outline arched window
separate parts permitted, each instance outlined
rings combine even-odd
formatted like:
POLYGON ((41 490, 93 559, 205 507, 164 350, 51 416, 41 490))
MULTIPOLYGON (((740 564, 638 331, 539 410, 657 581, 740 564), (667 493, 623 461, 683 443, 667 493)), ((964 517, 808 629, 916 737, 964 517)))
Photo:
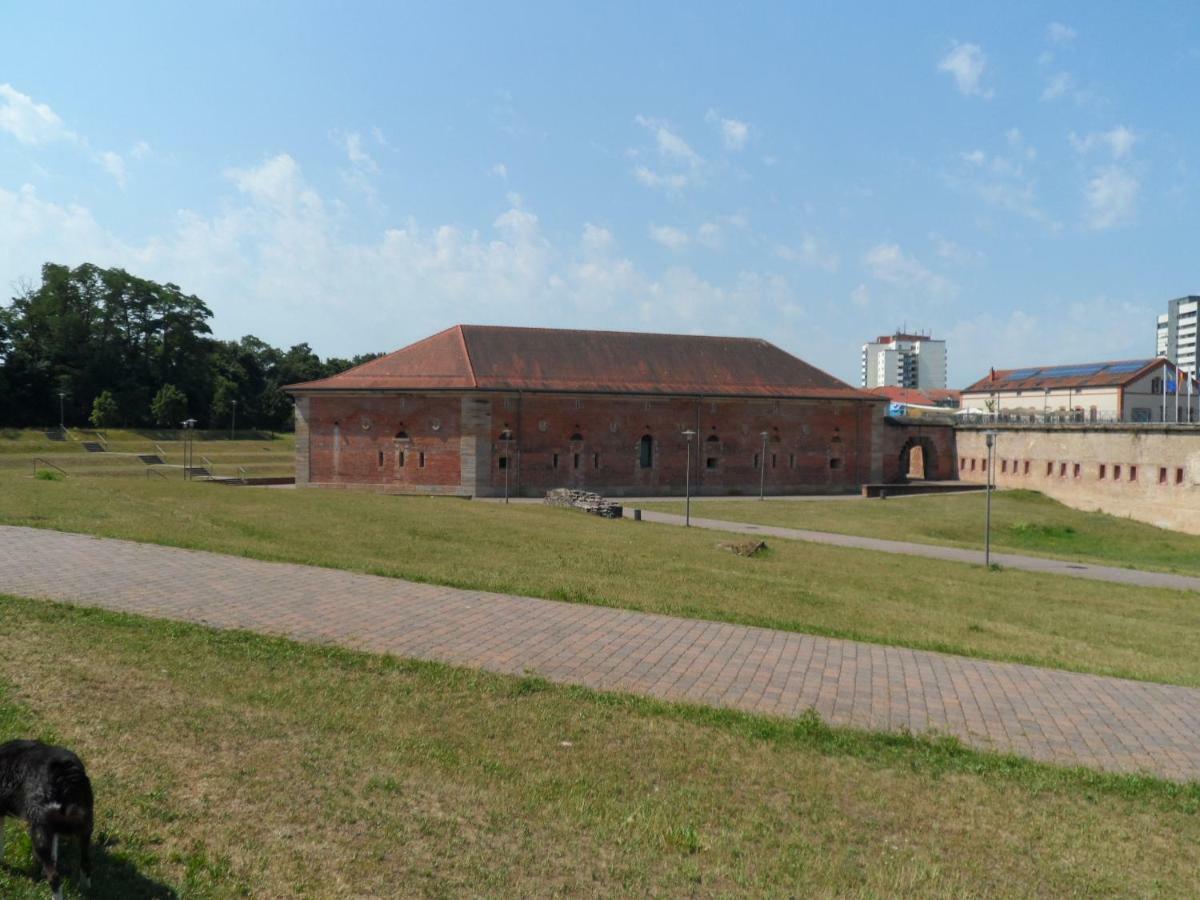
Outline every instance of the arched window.
POLYGON ((400 430, 394 435, 394 440, 408 440, 409 437, 406 431, 400 430))
POLYGON ((584 439, 581 433, 575 432, 570 436, 569 440, 572 442, 582 442, 584 439))
POLYGON ((706 440, 707 443, 719 443, 719 437, 714 434, 709 436, 706 440))
POLYGON ((642 436, 639 442, 639 463, 641 468, 647 469, 652 467, 653 459, 653 438, 648 434, 642 436))

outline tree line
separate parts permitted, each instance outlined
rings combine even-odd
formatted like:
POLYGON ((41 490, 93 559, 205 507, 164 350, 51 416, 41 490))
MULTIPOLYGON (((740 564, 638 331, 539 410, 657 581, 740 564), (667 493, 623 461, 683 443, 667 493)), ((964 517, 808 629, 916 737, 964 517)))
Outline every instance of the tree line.
POLYGON ((282 350, 250 335, 235 341, 214 340, 209 323, 214 314, 199 297, 184 293, 177 285, 157 283, 117 269, 84 264, 75 268, 49 263, 42 267, 40 285, 22 288, 0 312, 0 426, 58 426, 61 411, 67 427, 177 427, 184 418, 194 418, 200 428, 229 428, 235 417, 238 427, 287 431, 292 427, 292 401, 280 388, 289 384, 326 377, 376 357, 378 353, 322 361, 306 342, 282 350))

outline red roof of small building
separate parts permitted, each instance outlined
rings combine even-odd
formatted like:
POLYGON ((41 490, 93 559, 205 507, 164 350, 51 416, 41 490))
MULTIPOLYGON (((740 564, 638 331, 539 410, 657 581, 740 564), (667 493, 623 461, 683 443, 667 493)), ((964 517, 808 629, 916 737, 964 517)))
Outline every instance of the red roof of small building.
POLYGON ((935 406, 944 401, 953 400, 957 406, 961 396, 959 391, 944 389, 935 389, 929 388, 921 390, 896 386, 882 386, 866 389, 869 393, 886 398, 892 402, 919 405, 935 406))
POLYGON ((463 325, 457 325, 400 350, 325 379, 287 386, 287 391, 300 394, 346 391, 485 390, 733 396, 809 397, 879 399, 854 388, 761 339, 621 332, 463 325))
POLYGON ((987 393, 1016 390, 1122 386, 1136 380, 1157 366, 1167 365, 1174 369, 1174 364, 1162 357, 1054 366, 1034 366, 1017 369, 991 370, 988 375, 963 389, 963 393, 987 393))

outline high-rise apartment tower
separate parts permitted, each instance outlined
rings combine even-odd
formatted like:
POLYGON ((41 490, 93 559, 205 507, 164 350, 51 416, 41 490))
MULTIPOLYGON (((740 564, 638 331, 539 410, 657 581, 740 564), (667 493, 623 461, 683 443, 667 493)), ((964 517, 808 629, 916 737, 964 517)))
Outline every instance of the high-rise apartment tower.
POLYGON ((898 333, 888 336, 882 336, 862 346, 861 386, 867 388, 893 386, 921 389, 943 389, 947 388, 946 347, 945 341, 932 339, 929 335, 898 333))

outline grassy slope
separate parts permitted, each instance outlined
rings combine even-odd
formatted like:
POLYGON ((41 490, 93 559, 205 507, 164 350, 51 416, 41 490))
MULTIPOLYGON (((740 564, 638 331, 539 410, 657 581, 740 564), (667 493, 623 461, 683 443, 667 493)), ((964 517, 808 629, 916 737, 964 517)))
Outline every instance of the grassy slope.
MULTIPOLYGON (((1035 491, 1016 490, 993 493, 992 542, 993 549, 1129 567, 1200 575, 1200 536, 1170 531, 1119 517, 1071 509, 1035 491)), ((692 516, 907 541, 982 548, 985 496, 981 493, 896 498, 885 502, 757 501, 692 501, 692 516)), ((683 501, 659 501, 637 504, 646 509, 683 514, 683 501)))
POLYGON ((776 540, 765 558, 744 559, 715 548, 720 534, 640 523, 603 521, 575 512, 535 506, 474 503, 445 498, 406 498, 312 490, 267 490, 132 479, 73 479, 48 483, 0 473, 0 524, 30 525, 376 573, 450 585, 739 622, 1200 686, 1200 606, 1192 595, 1011 571, 989 572, 979 567, 776 540))
MULTIPOLYGON (((586 894, 759 895, 1196 895, 1200 789, 1040 766, 961 750, 952 744, 831 731, 809 721, 794 723, 650 702, 516 679, 0 597, 0 740, 36 726, 80 750, 97 784, 103 850, 92 897, 129 899, 164 895, 170 884, 184 897, 419 896, 586 894)), ((45 897, 45 887, 27 878, 28 846, 10 823, 13 870, 0 869, 0 893, 15 900, 45 897)))

